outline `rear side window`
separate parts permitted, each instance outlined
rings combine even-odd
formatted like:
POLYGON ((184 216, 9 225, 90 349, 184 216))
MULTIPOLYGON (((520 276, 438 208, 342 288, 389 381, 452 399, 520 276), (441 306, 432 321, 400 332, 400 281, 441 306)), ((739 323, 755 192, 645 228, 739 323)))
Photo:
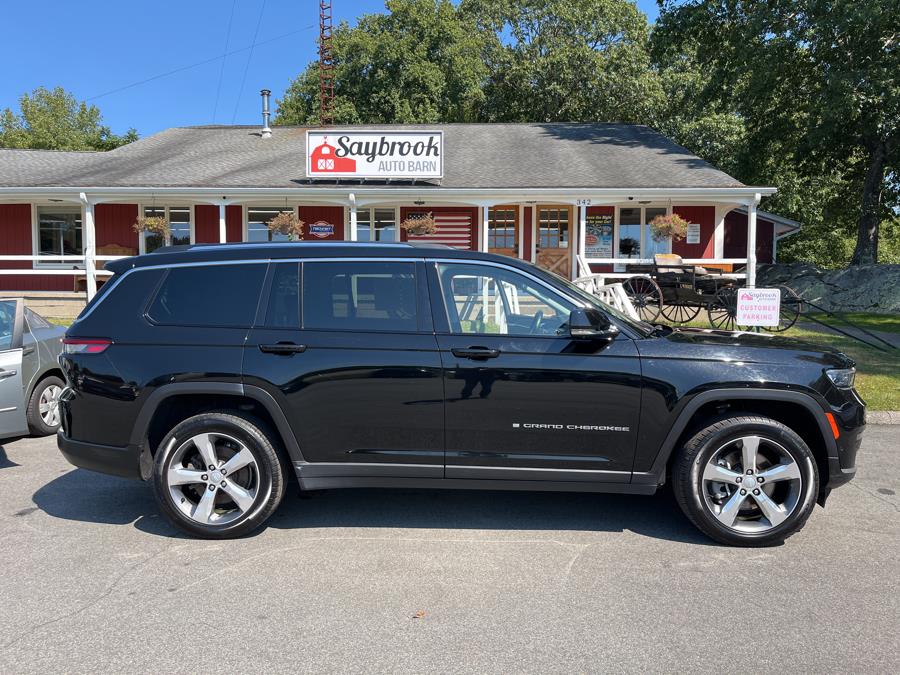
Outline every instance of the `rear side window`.
POLYGON ((303 265, 302 293, 303 325, 305 329, 339 329, 377 331, 410 332, 417 330, 416 280, 414 263, 400 262, 308 262, 303 265))
POLYGON ((277 263, 274 267, 265 324, 270 327, 281 328, 300 328, 299 262, 277 263))
POLYGON ((267 264, 255 264, 214 265, 171 268, 159 289, 147 313, 148 317, 157 324, 172 325, 249 327, 254 319, 267 264))

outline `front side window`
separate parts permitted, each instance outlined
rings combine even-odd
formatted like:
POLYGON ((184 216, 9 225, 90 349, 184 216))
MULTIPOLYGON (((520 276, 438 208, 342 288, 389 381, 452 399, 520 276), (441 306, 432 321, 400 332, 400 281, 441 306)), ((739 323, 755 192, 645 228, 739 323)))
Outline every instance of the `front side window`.
POLYGON ((502 268, 480 265, 447 263, 438 265, 439 277, 452 332, 464 334, 533 335, 552 336, 564 334, 570 313, 576 305, 539 283, 523 275, 502 268))
POLYGON ((266 263, 174 267, 170 269, 147 312, 148 317, 158 324, 192 326, 250 327, 255 315, 266 270, 266 263))
POLYGON ((289 208, 260 208, 255 207, 247 209, 248 231, 248 241, 253 242, 285 242, 290 241, 290 237, 286 234, 271 231, 268 226, 268 222, 270 221, 280 213, 284 212, 291 213, 293 210, 289 208))
MULTIPOLYGON (((186 245, 191 243, 191 207, 160 207, 152 206, 143 208, 144 217, 156 217, 168 219, 170 227, 170 245, 186 245)), ((164 237, 160 234, 148 231, 143 233, 145 252, 149 253, 167 244, 164 237)))
POLYGON ((408 332, 417 331, 417 303, 415 270, 414 263, 400 262, 307 262, 303 264, 302 279, 302 298, 303 328, 315 330, 343 329, 350 330, 408 332))
POLYGON ((54 207, 38 207, 38 229, 39 255, 73 255, 78 256, 83 255, 82 218, 80 209, 69 209, 54 207))

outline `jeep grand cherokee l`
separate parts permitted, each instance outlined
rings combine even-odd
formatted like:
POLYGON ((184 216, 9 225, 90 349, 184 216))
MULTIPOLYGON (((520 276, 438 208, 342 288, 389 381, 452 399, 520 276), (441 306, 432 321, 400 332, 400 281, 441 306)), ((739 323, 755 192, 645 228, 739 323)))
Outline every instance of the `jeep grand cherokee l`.
POLYGON ((707 535, 727 544, 758 546, 779 542, 802 527, 817 501, 823 505, 830 490, 852 478, 865 419, 865 406, 853 388, 854 364, 844 355, 780 337, 654 326, 631 320, 558 277, 515 259, 436 246, 290 243, 176 247, 107 264, 114 276, 68 330, 61 359, 68 384, 61 397, 60 450, 73 465, 152 482, 161 510, 177 526, 201 538, 240 537, 263 524, 280 503, 291 471, 303 490, 346 487, 425 487, 579 491, 652 494, 669 480, 682 511, 707 535))

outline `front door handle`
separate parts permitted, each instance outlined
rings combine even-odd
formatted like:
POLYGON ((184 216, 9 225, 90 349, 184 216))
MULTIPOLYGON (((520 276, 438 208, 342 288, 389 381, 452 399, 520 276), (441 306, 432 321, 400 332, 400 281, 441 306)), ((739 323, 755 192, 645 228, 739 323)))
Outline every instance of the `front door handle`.
POLYGON ((292 355, 296 353, 301 353, 307 350, 307 346, 305 345, 292 343, 293 342, 281 342, 273 344, 259 344, 259 350, 264 353, 267 353, 283 355, 292 355))
POLYGON ((498 357, 501 353, 499 349, 494 349, 475 346, 477 347, 464 348, 452 348, 451 351, 454 356, 475 360, 484 360, 498 357))

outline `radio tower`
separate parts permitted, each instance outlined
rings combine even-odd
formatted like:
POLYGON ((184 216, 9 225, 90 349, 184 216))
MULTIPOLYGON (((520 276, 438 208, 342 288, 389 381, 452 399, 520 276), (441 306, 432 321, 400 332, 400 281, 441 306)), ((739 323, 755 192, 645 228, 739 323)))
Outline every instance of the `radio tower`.
POLYGON ((332 50, 332 0, 319 0, 319 69, 320 91, 320 107, 319 122, 320 126, 329 126, 334 124, 334 68, 332 50))

